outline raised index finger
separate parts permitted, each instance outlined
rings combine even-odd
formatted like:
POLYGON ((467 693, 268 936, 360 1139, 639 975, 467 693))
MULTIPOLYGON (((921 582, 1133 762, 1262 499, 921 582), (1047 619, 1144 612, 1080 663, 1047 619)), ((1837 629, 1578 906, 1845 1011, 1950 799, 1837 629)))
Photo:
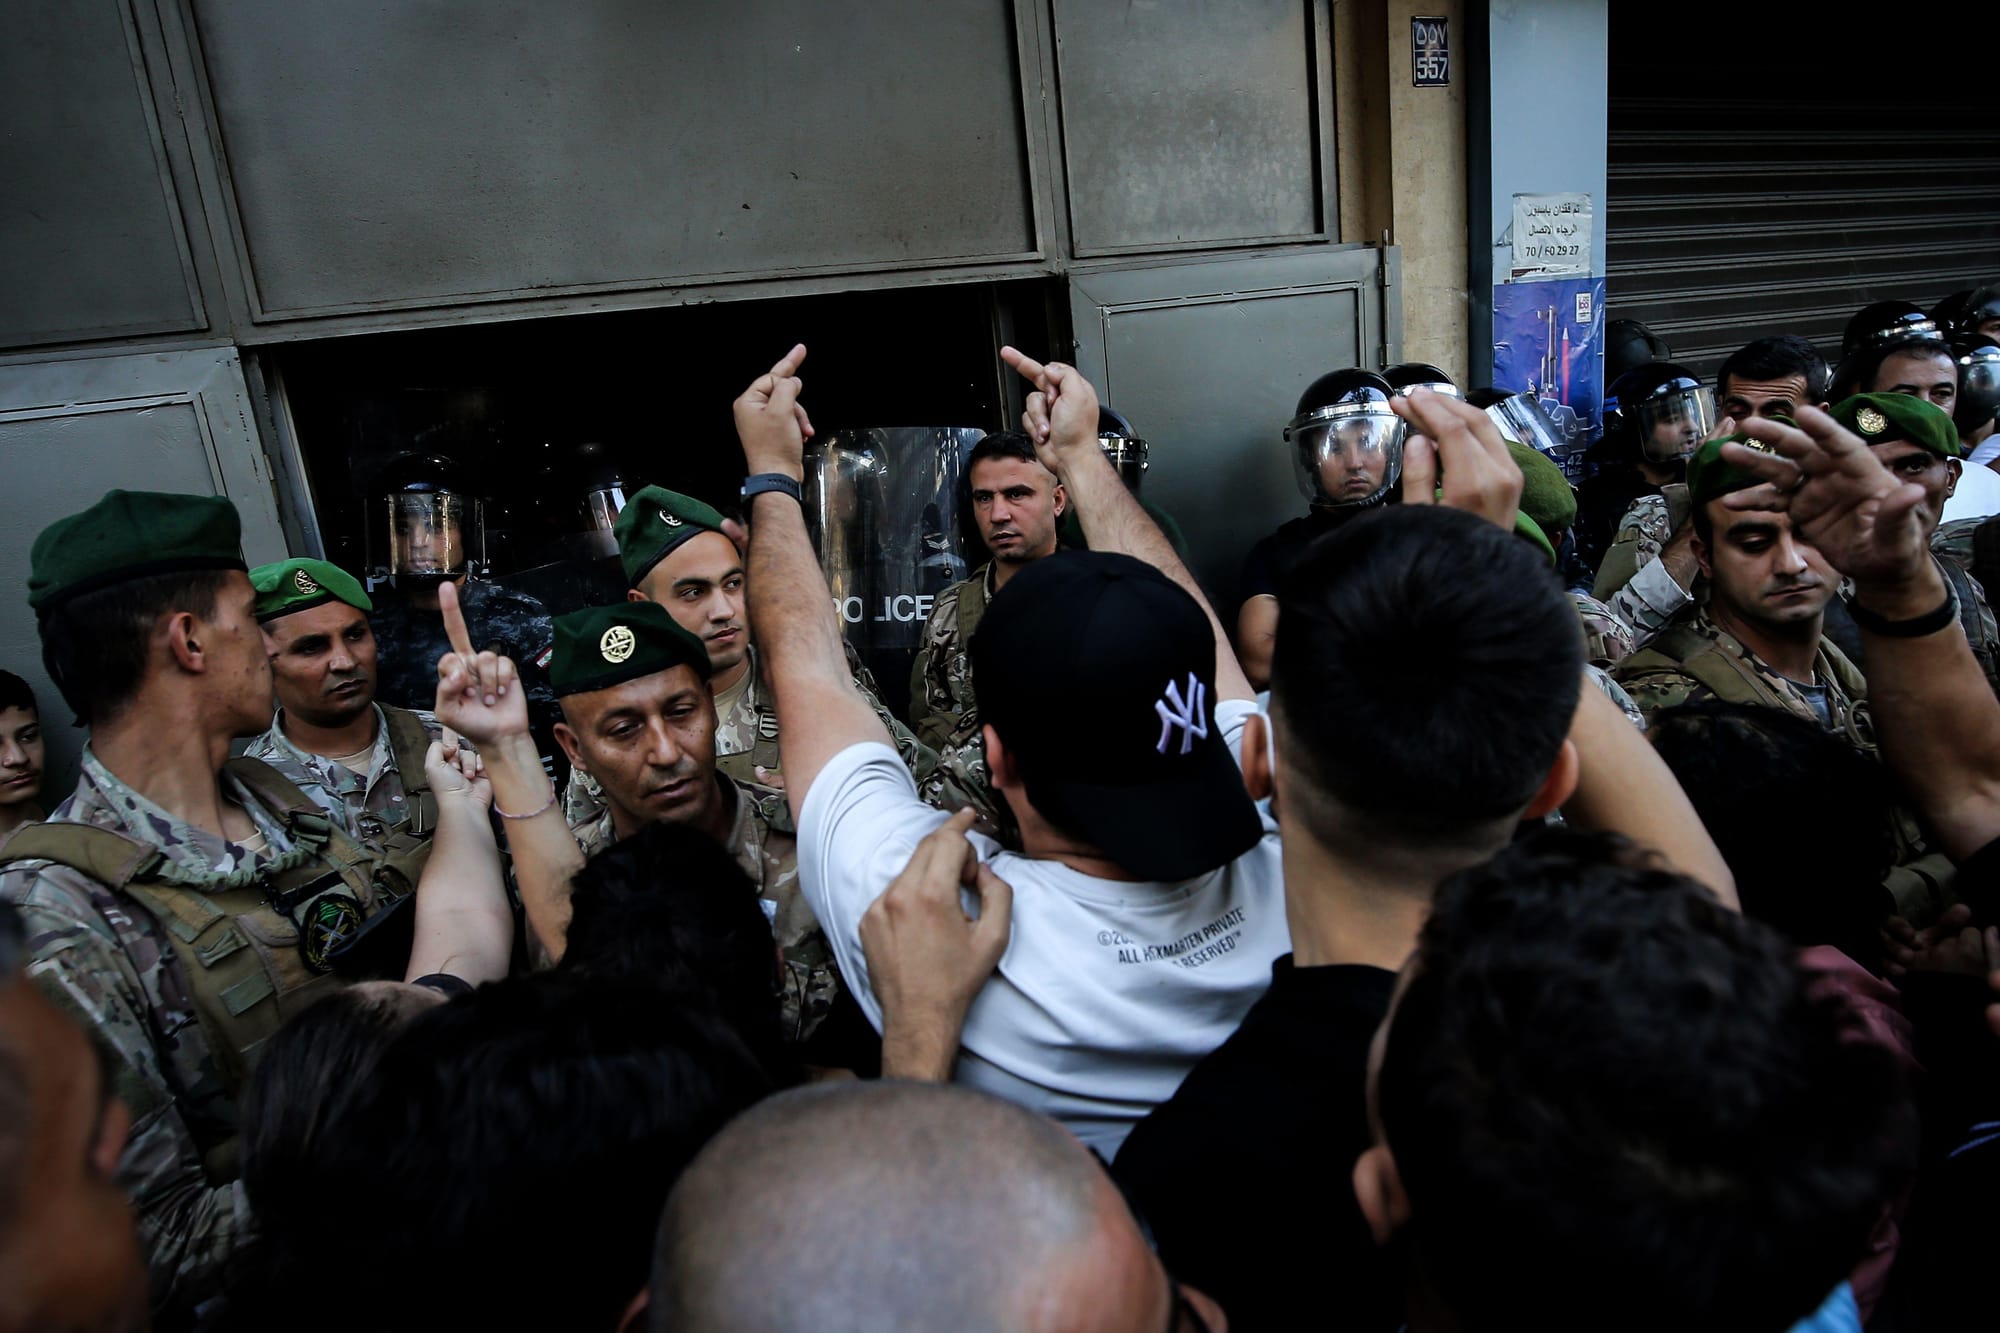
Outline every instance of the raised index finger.
POLYGON ((463 660, 468 662, 474 657, 469 631, 461 609, 457 587, 447 580, 439 585, 440 609, 448 638, 453 651, 463 660))
POLYGON ((1039 389, 1047 387, 1048 369, 1039 362, 1010 346, 1003 346, 1001 353, 1003 360, 1039 389))

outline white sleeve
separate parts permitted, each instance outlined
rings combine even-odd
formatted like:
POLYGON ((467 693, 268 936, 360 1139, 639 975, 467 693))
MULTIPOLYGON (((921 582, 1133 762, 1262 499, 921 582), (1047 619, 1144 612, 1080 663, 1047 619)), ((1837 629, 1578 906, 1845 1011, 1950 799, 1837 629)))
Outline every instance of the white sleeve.
POLYGON ((1627 583, 1628 588, 1664 620, 1670 619, 1693 601, 1691 594, 1679 585, 1667 569, 1664 561, 1655 559, 1642 566, 1627 583))
MULTIPOLYGON (((948 815, 923 803, 911 775, 894 749, 882 743, 866 742, 846 748, 826 764, 814 780, 799 815, 797 843, 801 891, 831 943, 843 978, 872 1023, 879 1029, 882 1014, 870 987, 859 932, 860 918, 907 864, 916 844, 946 820, 948 815)), ((993 843, 973 836, 983 860, 993 854, 993 843)))
MULTIPOLYGON (((1248 699, 1231 699, 1218 702, 1215 711, 1216 723, 1221 732, 1224 743, 1241 769, 1243 763, 1242 737, 1248 718, 1261 712, 1257 701, 1248 699)), ((1265 735, 1269 736, 1269 724, 1267 719, 1265 735)))

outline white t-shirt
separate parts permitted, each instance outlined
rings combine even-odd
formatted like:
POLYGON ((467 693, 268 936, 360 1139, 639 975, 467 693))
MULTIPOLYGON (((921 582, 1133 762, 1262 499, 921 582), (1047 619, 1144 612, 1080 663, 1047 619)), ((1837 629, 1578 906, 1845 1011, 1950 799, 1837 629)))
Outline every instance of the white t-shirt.
MULTIPOLYGON (((971 835, 978 853, 1013 890, 1013 931, 998 968, 971 1006, 963 1032, 957 1080, 1049 1114, 1109 1159, 1137 1120, 1174 1093, 1188 1069, 1227 1038, 1269 985, 1272 962, 1290 949, 1277 826, 1266 817, 1260 843, 1235 861, 1194 881, 1136 884, 1087 876, 1061 864, 1004 852, 991 839, 971 835)), ((842 974, 872 1023, 881 1027, 881 1012, 869 983, 858 927, 864 912, 905 867, 917 843, 947 817, 920 800, 909 771, 887 744, 863 743, 840 752, 815 779, 800 814, 798 844, 801 887, 833 946, 842 974)), ((1224 700, 1215 711, 1226 743, 1236 755, 1253 702, 1224 700)))
POLYGON ((1966 464, 1954 493, 1946 502, 1940 522, 1951 522, 1961 519, 1986 517, 2000 512, 2000 474, 1983 465, 1966 464))

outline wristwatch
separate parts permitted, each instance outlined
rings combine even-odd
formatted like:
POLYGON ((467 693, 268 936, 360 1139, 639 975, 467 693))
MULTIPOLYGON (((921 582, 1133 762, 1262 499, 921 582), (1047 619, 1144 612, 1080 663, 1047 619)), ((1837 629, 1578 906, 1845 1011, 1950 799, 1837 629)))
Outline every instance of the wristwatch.
POLYGON ((746 514, 751 500, 758 494, 774 491, 781 492, 803 505, 801 482, 781 473, 766 472, 752 475, 746 479, 740 491, 739 498, 744 506, 746 514))

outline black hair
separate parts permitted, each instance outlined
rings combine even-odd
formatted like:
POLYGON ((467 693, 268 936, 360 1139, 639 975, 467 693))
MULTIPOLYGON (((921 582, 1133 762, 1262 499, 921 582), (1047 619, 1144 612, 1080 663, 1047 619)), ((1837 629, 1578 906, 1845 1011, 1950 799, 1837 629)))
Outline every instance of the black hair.
POLYGON ((574 877, 571 919, 560 969, 615 981, 657 987, 670 998, 661 1002, 700 1005, 720 1015, 779 1082, 794 1082, 796 1073, 783 1043, 777 980, 778 953, 771 926, 760 904, 756 888, 730 853, 707 834, 680 824, 656 821, 594 856, 574 877))
POLYGON ((571 1328, 608 1330, 647 1280, 653 1231, 669 1190, 685 1165, 722 1124, 769 1090, 751 1053, 712 1015, 664 1002, 659 991, 552 971, 496 982, 415 1016, 391 1042, 334 1132, 323 1135, 315 1165, 323 1196, 287 1215, 291 1252, 326 1263, 345 1254, 337 1282, 318 1281, 294 1291, 285 1326, 316 1329, 571 1328))
POLYGON ((1779 930, 1797 946, 1833 945, 1863 965, 1879 972, 1879 924, 1893 907, 1880 881, 1894 858, 1889 831, 1893 792, 1882 766, 1809 721, 1771 708, 1709 700, 1662 710, 1652 721, 1653 746, 1679 781, 1733 873, 1745 912, 1779 930))
POLYGON ((145 679, 154 629, 161 617, 185 611, 204 621, 214 619, 219 595, 233 571, 212 569, 152 575, 75 595, 46 610, 39 621, 44 667, 81 725, 108 722, 135 697, 145 679))
POLYGON ((1031 462, 1040 462, 1033 443, 1025 433, 1014 431, 1000 431, 987 434, 973 448, 966 460, 967 474, 973 466, 980 462, 998 459, 1016 459, 1031 462))
POLYGON ((1962 378, 1963 372, 1949 343, 1935 338, 1920 338, 1904 341, 1884 348, 1870 360, 1856 378, 1854 392, 1871 392, 1883 366, 1890 357, 1898 355, 1910 355, 1943 360, 1950 364, 1955 385, 1962 378))
POLYGON ((1795 335, 1781 334, 1754 339, 1730 355, 1722 364, 1716 376, 1716 392, 1719 397, 1732 377, 1748 381, 1771 380, 1800 376, 1806 383, 1805 401, 1814 407, 1827 400, 1829 372, 1825 359, 1808 341, 1795 335))
POLYGON ((31 688, 22 677, 10 671, 0 669, 0 711, 18 708, 38 715, 38 706, 31 688))
POLYGON ((239 1145, 243 1193, 259 1226, 246 1247, 231 1258, 227 1274, 231 1290, 224 1330, 268 1327, 275 1312, 289 1309, 301 1284, 323 1265, 325 1257, 314 1245, 301 1249, 294 1241, 311 1233, 311 1215, 345 1199, 345 1184, 326 1169, 328 1146, 343 1134, 345 1121, 395 1036, 422 1009, 424 994, 413 989, 369 986, 342 988, 312 1003, 283 1024, 263 1047, 243 1097, 239 1145))
POLYGON ((1815 1310, 1867 1250, 1873 1224, 1914 1166, 1915 1124, 1900 1060, 1860 1035, 1838 995, 1813 996, 1784 939, 1616 838, 1546 831, 1441 884, 1389 1021, 1376 1086, 1378 1120, 1410 1203, 1409 1243, 1416 1268, 1467 1331, 1534 1327, 1554 1333, 1603 1328, 1607 1313, 1641 1333, 1703 1327, 1782 1329, 1815 1310))
POLYGON ((1575 608, 1555 581, 1545 556, 1495 524, 1457 509, 1419 505, 1362 516, 1317 540, 1280 581, 1280 624, 1270 680, 1282 762, 1302 776, 1321 800, 1292 801, 1287 817, 1303 816, 1318 841, 1347 850, 1358 841, 1418 847, 1454 840, 1483 840, 1488 825, 1515 817, 1540 789, 1568 734, 1581 688, 1584 646, 1575 608), (1349 827, 1342 810, 1361 819, 1349 827))

